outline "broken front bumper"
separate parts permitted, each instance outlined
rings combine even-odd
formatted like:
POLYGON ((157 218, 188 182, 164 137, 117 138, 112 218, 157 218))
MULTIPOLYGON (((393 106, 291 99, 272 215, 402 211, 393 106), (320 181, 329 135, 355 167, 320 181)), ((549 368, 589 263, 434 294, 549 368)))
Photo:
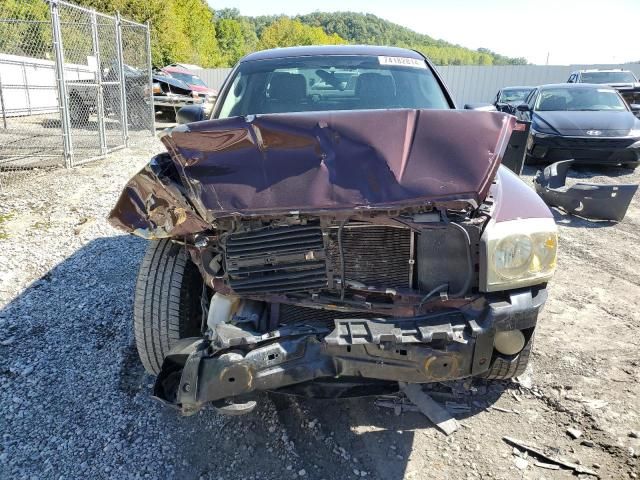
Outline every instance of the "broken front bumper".
POLYGON ((536 191, 548 205, 559 207, 569 213, 586 218, 594 219, 622 221, 630 203, 638 189, 638 184, 597 184, 580 182, 570 186, 565 185, 568 171, 573 164, 572 160, 555 162, 537 173, 534 182, 536 191))
POLYGON ((154 107, 161 107, 165 108, 168 107, 177 109, 187 105, 202 104, 204 107, 204 99, 200 97, 195 97, 184 95, 153 95, 153 103, 154 107))
POLYGON ((484 303, 481 308, 465 311, 457 310, 411 318, 381 319, 340 319, 337 311, 333 330, 305 325, 285 326, 263 335, 253 334, 229 324, 218 325, 213 339, 193 338, 181 340, 165 359, 154 389, 154 396, 164 402, 177 407, 185 414, 195 413, 206 403, 236 397, 257 390, 273 390, 322 378, 361 377, 395 382, 424 383, 451 380, 486 373, 495 354, 493 347, 495 332, 509 330, 532 330, 546 298, 546 290, 542 288, 512 291, 502 299, 484 303))

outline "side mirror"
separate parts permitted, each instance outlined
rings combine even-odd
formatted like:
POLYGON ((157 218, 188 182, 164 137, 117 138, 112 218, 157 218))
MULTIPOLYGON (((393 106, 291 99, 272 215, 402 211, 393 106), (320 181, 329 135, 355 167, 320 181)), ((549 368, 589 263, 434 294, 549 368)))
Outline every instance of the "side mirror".
POLYGON ((497 111, 496 107, 492 104, 488 103, 471 103, 469 104, 465 104, 464 107, 465 110, 484 111, 497 111))
POLYGON ((176 115, 176 120, 178 124, 184 124, 196 122, 206 120, 206 115, 204 109, 201 105, 186 105, 179 109, 176 115))
POLYGON ((517 105, 516 110, 522 112, 527 112, 531 111, 530 107, 527 103, 524 103, 517 105))
POLYGON ((630 108, 632 112, 636 113, 640 113, 640 104, 630 104, 630 108))

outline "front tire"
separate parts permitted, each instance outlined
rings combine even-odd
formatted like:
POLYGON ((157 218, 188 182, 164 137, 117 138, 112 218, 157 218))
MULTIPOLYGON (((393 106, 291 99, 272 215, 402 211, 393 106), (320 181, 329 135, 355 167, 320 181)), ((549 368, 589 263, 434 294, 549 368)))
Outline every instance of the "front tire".
POLYGON ((134 301, 134 333, 139 356, 146 371, 155 375, 159 373, 164 358, 178 339, 201 336, 202 311, 200 301, 203 289, 203 280, 195 264, 193 264, 184 248, 170 240, 150 241, 138 273, 134 301))
POLYGON ((532 334, 522 350, 517 355, 507 356, 494 352, 494 357, 488 371, 484 377, 491 380, 505 380, 517 377, 524 373, 528 365, 533 345, 534 336, 532 334))

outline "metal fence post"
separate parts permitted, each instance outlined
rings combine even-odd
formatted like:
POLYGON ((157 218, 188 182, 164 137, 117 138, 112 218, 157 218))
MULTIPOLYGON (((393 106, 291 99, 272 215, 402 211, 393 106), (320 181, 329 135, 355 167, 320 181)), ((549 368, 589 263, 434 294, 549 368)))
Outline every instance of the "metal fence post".
POLYGON ((54 47, 56 79, 60 108, 63 143, 63 154, 66 168, 72 168, 73 153, 71 135, 71 125, 64 69, 64 58, 62 38, 60 26, 59 9, 58 0, 49 0, 52 26, 53 46, 54 47))
POLYGON ((4 99, 2 83, 1 74, 0 76, 0 109, 2 113, 3 124, 5 131, 7 128, 7 124, 6 113, 4 103, 4 99))
POLYGON ((97 108, 97 113, 98 131, 100 146, 100 152, 102 156, 107 153, 105 125, 105 118, 104 97, 102 73, 102 65, 100 57, 100 52, 98 31, 97 24, 97 17, 95 11, 91 11, 91 27, 92 35, 93 53, 96 63, 97 97, 96 96, 97 108))
POLYGON ((150 23, 148 20, 146 23, 146 44, 147 50, 148 70, 149 80, 150 96, 149 100, 150 104, 151 122, 150 126, 151 128, 151 135, 155 137, 155 111, 153 95, 153 83, 152 60, 150 34, 150 23))
POLYGON ((129 145, 128 122, 128 108, 126 94, 126 82, 123 51, 122 38, 122 23, 119 10, 116 14, 116 46, 120 80, 121 106, 121 111, 122 137, 123 143, 127 148, 129 145))
POLYGON ((21 68, 22 72, 23 83, 25 87, 25 94, 27 102, 28 114, 31 115, 32 113, 32 106, 31 97, 29 89, 29 84, 26 71, 26 65, 23 63, 21 68))

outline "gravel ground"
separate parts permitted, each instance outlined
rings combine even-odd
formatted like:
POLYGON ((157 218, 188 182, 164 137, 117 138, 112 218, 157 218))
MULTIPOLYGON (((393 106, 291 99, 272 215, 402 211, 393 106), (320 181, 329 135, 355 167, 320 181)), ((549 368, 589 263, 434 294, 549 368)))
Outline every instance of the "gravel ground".
MULTIPOLYGON (((146 242, 113 230, 104 220, 126 180, 162 147, 155 138, 147 142, 72 171, 41 172, 27 185, 0 194, 0 479, 168 478, 175 479, 263 479, 432 478, 561 479, 573 477, 571 471, 547 469, 518 453, 501 440, 504 435, 516 437, 596 471, 602 478, 619 479, 639 477, 640 432, 640 267, 640 203, 636 197, 625 220, 619 224, 586 221, 556 213, 561 232, 559 267, 539 329, 530 372, 518 383, 481 384, 475 393, 456 401, 470 410, 457 415, 464 427, 448 438, 440 433, 420 414, 377 407, 371 398, 325 402, 262 394, 256 412, 242 417, 222 417, 209 409, 186 419, 150 400, 152 377, 145 374, 136 354, 132 333, 132 297, 135 276, 146 242), (576 440, 566 432, 569 427, 582 432, 576 440)), ((640 173, 613 169, 574 171, 574 178, 592 178, 609 182, 640 182, 640 173)), ((525 181, 530 181, 535 170, 527 169, 525 181)))

